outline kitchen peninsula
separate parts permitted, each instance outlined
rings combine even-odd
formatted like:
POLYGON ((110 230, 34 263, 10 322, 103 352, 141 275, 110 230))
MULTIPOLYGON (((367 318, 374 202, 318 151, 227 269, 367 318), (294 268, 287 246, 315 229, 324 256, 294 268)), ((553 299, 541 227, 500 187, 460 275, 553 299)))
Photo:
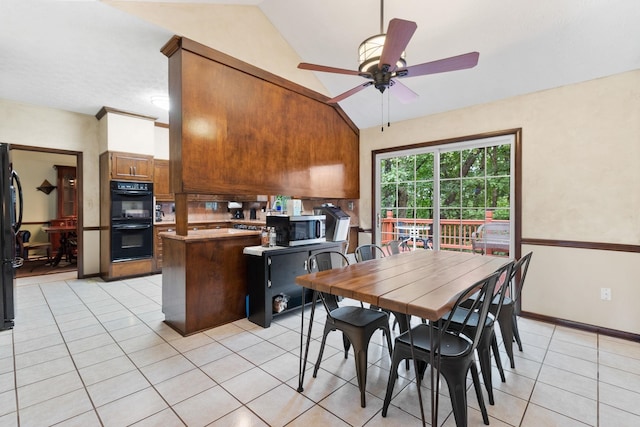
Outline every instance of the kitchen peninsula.
POLYGON ((245 300, 247 291, 245 274, 246 268, 246 261, 243 255, 243 247, 259 245, 259 231, 223 228, 191 231, 186 236, 178 235, 174 232, 162 232, 164 257, 162 289, 162 306, 166 323, 185 336, 246 317, 245 300))
POLYGON ((172 103, 169 115, 169 193, 175 196, 175 232, 159 233, 163 241, 163 308, 166 323, 185 335, 246 317, 247 269, 243 248, 260 244, 259 232, 252 230, 223 229, 189 230, 188 201, 200 195, 217 195, 219 200, 256 201, 258 195, 284 195, 314 199, 359 199, 359 131, 337 104, 327 104, 327 97, 186 38, 175 36, 161 50, 169 59, 169 95, 172 103))

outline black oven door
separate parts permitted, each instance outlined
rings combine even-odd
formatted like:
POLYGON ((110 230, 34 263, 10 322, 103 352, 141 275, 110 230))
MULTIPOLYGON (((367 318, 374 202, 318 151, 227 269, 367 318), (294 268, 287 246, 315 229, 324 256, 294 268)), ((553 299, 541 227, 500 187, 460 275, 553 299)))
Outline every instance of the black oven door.
POLYGON ((135 219, 152 219, 154 213, 153 198, 153 183, 147 183, 127 182, 111 181, 111 216, 112 220, 135 219))
POLYGON ((111 235, 111 258, 112 262, 149 258, 153 257, 153 226, 151 222, 125 222, 112 224, 111 235))

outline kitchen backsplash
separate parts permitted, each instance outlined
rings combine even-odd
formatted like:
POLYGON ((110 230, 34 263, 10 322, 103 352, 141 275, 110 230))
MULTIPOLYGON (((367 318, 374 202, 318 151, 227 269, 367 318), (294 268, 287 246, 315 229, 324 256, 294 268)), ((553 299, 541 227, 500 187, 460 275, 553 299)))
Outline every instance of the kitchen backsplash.
MULTIPOLYGON (((266 217, 272 207, 268 207, 267 202, 241 202, 241 208, 229 207, 229 202, 214 202, 192 201, 188 203, 188 222, 226 221, 237 219, 250 220, 253 211, 255 211, 256 220, 261 221, 266 221, 266 217)), ((329 199, 325 200, 309 199, 302 199, 302 215, 313 215, 313 208, 324 203, 330 203, 341 208, 346 213, 351 217, 351 226, 359 225, 358 204, 356 201, 351 201, 339 199, 329 199)), ((160 214, 156 215, 156 222, 175 222, 175 203, 171 202, 157 202, 156 206, 160 207, 160 214)))

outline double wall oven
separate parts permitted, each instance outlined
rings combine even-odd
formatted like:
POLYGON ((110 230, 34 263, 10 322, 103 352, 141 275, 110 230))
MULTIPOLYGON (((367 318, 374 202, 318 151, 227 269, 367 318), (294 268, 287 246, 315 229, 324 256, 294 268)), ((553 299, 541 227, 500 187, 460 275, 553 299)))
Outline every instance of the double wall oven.
POLYGON ((111 261, 115 262, 149 258, 153 257, 153 217, 154 213, 153 196, 153 183, 125 181, 111 181, 111 261))

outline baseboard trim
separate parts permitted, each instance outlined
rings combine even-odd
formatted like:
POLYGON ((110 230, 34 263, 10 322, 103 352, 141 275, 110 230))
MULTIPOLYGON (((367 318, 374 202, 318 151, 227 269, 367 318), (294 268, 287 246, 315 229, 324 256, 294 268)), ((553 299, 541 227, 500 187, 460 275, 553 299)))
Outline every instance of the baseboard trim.
POLYGON ((592 325, 544 315, 530 312, 522 311, 519 315, 524 318, 540 321, 552 324, 595 333, 636 342, 640 342, 640 334, 636 334, 628 332, 592 325))

